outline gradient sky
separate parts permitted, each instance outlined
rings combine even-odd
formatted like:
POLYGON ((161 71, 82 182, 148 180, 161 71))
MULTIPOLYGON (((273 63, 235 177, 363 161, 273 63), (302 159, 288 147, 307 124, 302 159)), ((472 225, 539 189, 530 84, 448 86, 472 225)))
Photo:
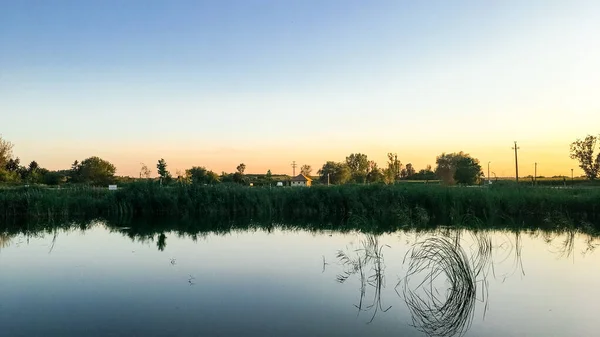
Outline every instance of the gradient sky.
POLYGON ((465 151, 480 159, 486 172, 488 160, 497 176, 514 175, 513 140, 520 141, 520 175, 533 174, 533 163, 537 161, 539 175, 569 174, 578 165, 568 157, 570 141, 600 132, 600 1, 339 1, 216 1, 56 1, 0 0, 0 134, 15 144, 14 153, 25 162, 33 160, 50 169, 68 168, 74 160, 98 155, 116 164, 118 174, 138 176, 141 161, 153 168, 158 158, 165 157, 172 172, 198 164, 217 171, 232 171, 242 161, 251 173, 291 173, 290 161, 312 165, 315 171, 327 160, 341 161, 352 152, 366 153, 384 167, 386 152, 397 152, 402 163, 412 162, 418 169, 434 162, 440 152, 465 151))

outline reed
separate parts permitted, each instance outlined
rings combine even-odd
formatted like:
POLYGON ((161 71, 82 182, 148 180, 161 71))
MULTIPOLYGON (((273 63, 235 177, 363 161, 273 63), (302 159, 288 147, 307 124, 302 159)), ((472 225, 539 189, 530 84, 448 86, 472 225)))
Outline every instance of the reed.
POLYGON ((60 189, 30 188, 0 189, 0 218, 23 217, 45 219, 67 219, 75 216, 98 217, 130 216, 134 217, 164 215, 183 217, 191 216, 236 218, 245 217, 268 219, 289 219, 298 218, 317 219, 348 218, 358 216, 371 219, 393 219, 409 224, 422 224, 438 223, 449 224, 464 223, 465 219, 476 218, 486 224, 540 220, 551 214, 558 214, 590 223, 597 223, 600 219, 600 189, 505 188, 482 188, 431 186, 423 184, 316 186, 309 188, 291 188, 245 187, 234 185, 203 186, 185 185, 162 187, 152 183, 134 183, 116 191, 94 188, 60 189))

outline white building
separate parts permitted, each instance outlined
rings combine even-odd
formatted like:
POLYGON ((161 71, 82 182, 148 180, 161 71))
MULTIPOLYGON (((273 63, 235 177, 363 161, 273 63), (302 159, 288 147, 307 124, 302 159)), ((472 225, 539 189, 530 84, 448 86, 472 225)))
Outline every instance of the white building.
POLYGON ((297 175, 299 176, 294 177, 290 180, 290 184, 292 187, 297 186, 307 187, 311 186, 312 180, 312 179, 302 174, 297 175))

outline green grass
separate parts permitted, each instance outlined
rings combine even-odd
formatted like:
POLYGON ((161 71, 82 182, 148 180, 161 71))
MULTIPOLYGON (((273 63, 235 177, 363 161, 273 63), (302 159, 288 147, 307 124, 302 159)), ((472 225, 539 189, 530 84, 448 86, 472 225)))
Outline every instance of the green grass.
POLYGON ((584 189, 448 187, 422 184, 372 185, 316 186, 309 188, 252 188, 233 185, 203 186, 190 185, 163 187, 148 182, 132 184, 117 191, 87 188, 69 189, 18 188, 0 190, 0 217, 5 219, 23 217, 42 219, 68 219, 74 217, 109 217, 124 216, 131 217, 163 215, 181 217, 203 217, 271 219, 346 219, 352 216, 368 219, 389 219, 420 224, 433 223, 454 224, 473 217, 487 223, 504 223, 508 221, 537 221, 556 214, 596 224, 600 219, 600 189, 584 189))
MULTIPOLYGON (((536 181, 532 181, 532 177, 528 176, 529 177, 520 177, 518 185, 523 187, 528 186, 548 187, 552 186, 559 187, 600 187, 600 180, 591 181, 585 178, 575 176, 573 180, 569 177, 561 178, 563 177, 538 177, 536 181)), ((500 178, 496 179, 492 178, 492 182, 496 185, 505 186, 516 186, 516 182, 514 178, 500 178)))

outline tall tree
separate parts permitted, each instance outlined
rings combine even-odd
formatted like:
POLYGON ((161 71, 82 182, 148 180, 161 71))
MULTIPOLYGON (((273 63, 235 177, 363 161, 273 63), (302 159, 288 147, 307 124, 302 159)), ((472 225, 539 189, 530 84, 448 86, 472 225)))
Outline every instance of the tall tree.
POLYGON ((0 137, 0 169, 5 167, 9 160, 12 159, 12 154, 13 147, 14 145, 10 142, 2 138, 1 134, 0 137))
POLYGON ((72 183, 76 183, 80 182, 80 172, 81 166, 77 159, 75 160, 71 166, 71 168, 69 171, 68 177, 68 181, 72 183))
POLYGON ((270 169, 269 169, 266 174, 266 179, 269 184, 272 182, 272 174, 270 169))
POLYGON ((457 183, 470 185, 476 183, 482 174, 481 167, 478 160, 461 151, 457 153, 448 153, 450 154, 443 153, 435 159, 437 166, 436 168, 435 173, 445 184, 453 184, 457 183))
POLYGON ((346 163, 348 167, 352 173, 364 173, 366 174, 369 167, 369 161, 367 155, 360 153, 353 153, 346 157, 346 163))
POLYGON ((48 172, 48 170, 39 167, 39 165, 36 161, 32 161, 29 165, 24 171, 23 169, 22 179, 25 180, 30 183, 38 183, 42 181, 42 175, 48 172))
POLYGON ((584 172, 588 179, 593 180, 599 177, 600 171, 600 153, 594 155, 596 145, 597 137, 589 135, 583 140, 578 139, 570 145, 570 158, 579 161, 579 166, 584 172))
POLYGON ((400 175, 402 166, 402 164, 398 159, 398 157, 396 153, 389 153, 387 154, 388 160, 388 165, 386 173, 386 177, 390 177, 391 176, 393 180, 397 180, 400 179, 400 175))
POLYGON ((86 183, 99 186, 102 185, 107 185, 113 183, 115 180, 114 173, 115 175, 116 170, 115 166, 109 162, 100 158, 96 156, 92 156, 84 160, 80 163, 79 174, 80 181, 86 183))
POLYGON ((305 165, 307 164, 301 166, 300 173, 305 176, 310 177, 311 173, 312 173, 312 169, 310 165, 305 165))
POLYGON ((246 167, 247 166, 243 163, 242 163, 236 167, 237 172, 243 175, 245 171, 246 167))
POLYGON ((164 251, 167 245, 166 240, 166 235, 163 233, 162 233, 158 236, 157 243, 157 247, 159 251, 164 251))
POLYGON ((353 153, 346 157, 346 164, 350 171, 353 181, 357 183, 365 183, 369 167, 369 163, 367 155, 360 153, 353 153))
POLYGON ((405 167, 406 172, 406 176, 409 180, 412 176, 414 176, 416 172, 412 164, 411 163, 407 163, 405 167))
POLYGON ((456 161, 455 154, 449 154, 443 153, 436 158, 436 167, 435 172, 436 176, 442 180, 446 184, 450 185, 455 183, 454 176, 456 169, 456 161))
POLYGON ((159 177, 161 180, 161 182, 168 183, 170 182, 172 178, 170 173, 167 169, 167 165, 166 161, 162 158, 158 161, 157 166, 157 170, 159 177))
POLYGON ((476 184, 483 175, 480 164, 478 159, 471 157, 467 154, 458 158, 456 164, 456 169, 454 175, 455 182, 459 184, 470 185, 476 184))
POLYGON ((383 182, 384 180, 384 174, 382 170, 378 167, 377 163, 373 161, 369 161, 369 165, 368 172, 366 177, 366 181, 369 183, 376 183, 383 182))
POLYGON ((151 175, 151 171, 146 164, 142 163, 141 162, 140 177, 141 178, 149 179, 151 175))
POLYGON ((350 169, 348 167, 346 163, 340 163, 331 161, 327 161, 323 166, 317 173, 320 175, 320 179, 323 183, 327 183, 329 178, 329 183, 338 185, 339 184, 343 184, 349 181, 351 177, 350 169))
POLYGON ((37 170, 39 168, 39 164, 35 161, 34 161, 30 162, 30 163, 28 167, 29 172, 37 170))

